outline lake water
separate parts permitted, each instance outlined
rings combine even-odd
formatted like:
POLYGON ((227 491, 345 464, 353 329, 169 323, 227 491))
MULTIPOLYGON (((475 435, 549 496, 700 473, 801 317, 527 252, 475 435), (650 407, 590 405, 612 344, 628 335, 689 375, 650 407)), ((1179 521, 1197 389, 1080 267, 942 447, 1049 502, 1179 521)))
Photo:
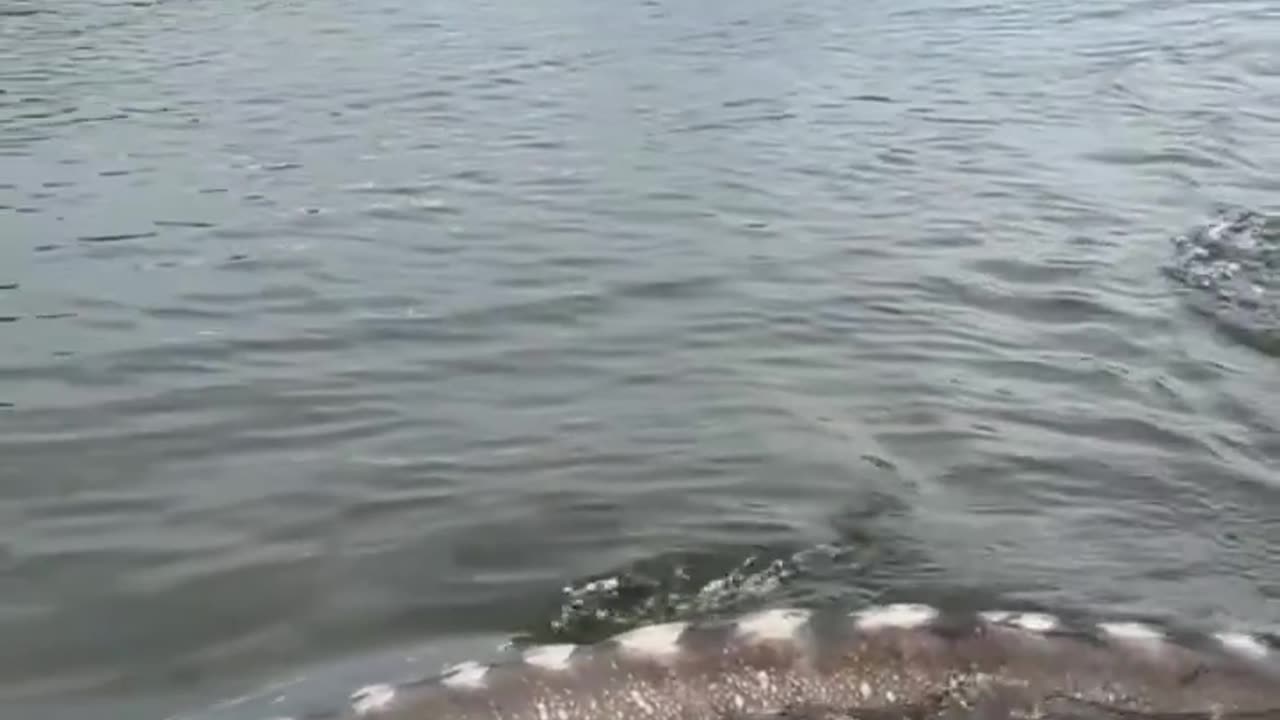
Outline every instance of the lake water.
POLYGON ((1241 233, 1222 274, 1170 272, 1180 236, 1212 238, 1219 208, 1275 213, 1280 202, 1280 11, 1273 2, 856 0, 470 0, 220 0, 0 0, 0 706, 40 720, 261 719, 339 701, 358 684, 525 637, 589 639, 636 622, 774 603, 858 602, 895 598, 993 598, 1276 628, 1280 617, 1280 230, 1241 233))

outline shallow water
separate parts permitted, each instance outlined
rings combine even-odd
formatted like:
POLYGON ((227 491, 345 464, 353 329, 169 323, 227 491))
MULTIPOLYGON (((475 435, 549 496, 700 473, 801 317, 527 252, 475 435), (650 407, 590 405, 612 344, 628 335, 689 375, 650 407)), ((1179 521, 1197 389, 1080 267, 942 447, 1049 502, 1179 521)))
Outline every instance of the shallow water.
MULTIPOLYGON (((1280 12, 1269 2, 762 2, 277 2, 10 0, 0 8, 0 633, 0 702, 48 718, 163 718, 305 675, 290 699, 320 706, 392 666, 522 636, 587 638, 650 617, 716 612, 766 602, 975 595, 1273 626, 1280 622, 1280 354, 1275 347, 1275 236, 1238 244, 1249 283, 1188 267, 1176 241, 1215 226, 1221 206, 1276 214, 1280 161, 1280 12)), ((198 716, 266 718, 275 706, 262 699, 198 716)))

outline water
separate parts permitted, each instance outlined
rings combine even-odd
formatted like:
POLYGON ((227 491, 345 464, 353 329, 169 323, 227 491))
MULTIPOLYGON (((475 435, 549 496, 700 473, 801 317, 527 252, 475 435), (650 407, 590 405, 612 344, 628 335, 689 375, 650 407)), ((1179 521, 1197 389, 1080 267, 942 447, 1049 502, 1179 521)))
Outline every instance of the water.
POLYGON ((4 0, 0 11, 0 583, 0 704, 39 719, 270 718, 286 704, 329 707, 360 683, 524 638, 588 638, 647 618, 720 612, 759 603, 983 596, 1275 627, 1280 619, 1280 393, 1275 236, 1255 229, 1208 237, 1221 207, 1276 214, 1280 149, 1280 14, 1269 1, 842 2, 835 0, 438 2, 4 0))

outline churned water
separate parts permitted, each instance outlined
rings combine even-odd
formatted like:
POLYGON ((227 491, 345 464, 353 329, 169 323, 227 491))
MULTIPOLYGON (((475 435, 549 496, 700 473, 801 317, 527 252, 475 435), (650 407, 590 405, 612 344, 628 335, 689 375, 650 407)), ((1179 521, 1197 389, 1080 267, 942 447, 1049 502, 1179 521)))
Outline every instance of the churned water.
POLYGON ((658 0, 220 0, 0 0, 0 703, 8 715, 68 720, 268 717, 338 701, 358 683, 521 637, 588 638, 635 621, 770 602, 976 595, 1271 626, 1280 621, 1280 241, 1280 10, 1273 1, 658 0))

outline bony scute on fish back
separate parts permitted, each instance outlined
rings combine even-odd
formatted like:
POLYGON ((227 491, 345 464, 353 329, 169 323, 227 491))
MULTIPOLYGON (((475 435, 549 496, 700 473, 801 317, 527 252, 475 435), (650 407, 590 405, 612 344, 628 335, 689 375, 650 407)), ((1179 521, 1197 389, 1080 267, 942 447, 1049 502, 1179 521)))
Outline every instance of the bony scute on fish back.
POLYGON ((360 688, 350 696, 352 707, 356 714, 362 716, 372 715, 390 708, 395 699, 396 690, 393 686, 385 684, 376 684, 360 688))
POLYGON ((488 665, 470 661, 455 665, 430 682, 401 687, 371 686, 352 696, 352 717, 403 720, 678 720, 689 718, 757 719, 787 712, 819 716, 913 709, 939 713, 979 708, 993 720, 1064 703, 1109 706, 1118 711, 1215 714, 1280 710, 1280 653, 1271 637, 1232 630, 1200 634, 1124 618, 1081 621, 1042 611, 992 609, 979 612, 950 612, 924 604, 891 604, 854 610, 773 608, 712 622, 670 622, 638 627, 591 645, 556 644, 526 648, 511 658, 488 665))

